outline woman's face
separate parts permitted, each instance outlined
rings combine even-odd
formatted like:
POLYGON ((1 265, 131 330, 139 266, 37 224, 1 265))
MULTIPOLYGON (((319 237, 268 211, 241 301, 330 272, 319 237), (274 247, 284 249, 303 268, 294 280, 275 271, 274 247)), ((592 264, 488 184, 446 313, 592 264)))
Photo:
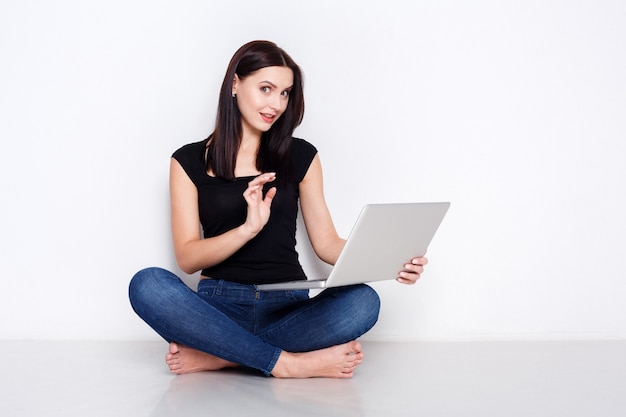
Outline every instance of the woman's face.
POLYGON ((293 85, 293 72, 289 67, 272 66, 260 69, 241 80, 236 74, 233 85, 233 92, 236 96, 238 107, 242 117, 242 125, 244 134, 252 134, 260 136, 264 132, 268 131, 272 125, 283 113, 287 106, 291 89, 293 85))

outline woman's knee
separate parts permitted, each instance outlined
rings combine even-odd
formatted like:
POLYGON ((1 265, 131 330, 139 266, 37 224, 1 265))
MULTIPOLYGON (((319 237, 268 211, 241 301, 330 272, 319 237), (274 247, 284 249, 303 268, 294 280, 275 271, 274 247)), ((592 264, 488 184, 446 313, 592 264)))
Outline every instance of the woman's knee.
POLYGON ((153 303, 158 301, 165 289, 170 285, 173 280, 178 280, 178 277, 172 273, 164 269, 156 267, 150 267, 138 271, 132 278, 129 285, 129 298, 132 306, 136 309, 140 304, 153 303))
POLYGON ((380 298, 377 292, 371 287, 365 284, 357 285, 358 291, 358 304, 363 307, 361 310, 364 322, 369 322, 370 328, 377 322, 380 310, 380 298))
POLYGON ((358 327, 360 332, 364 333, 373 327, 378 320, 380 308, 380 299, 376 291, 368 285, 362 284, 352 286, 344 287, 339 291, 344 293, 343 300, 346 315, 354 326, 358 327))

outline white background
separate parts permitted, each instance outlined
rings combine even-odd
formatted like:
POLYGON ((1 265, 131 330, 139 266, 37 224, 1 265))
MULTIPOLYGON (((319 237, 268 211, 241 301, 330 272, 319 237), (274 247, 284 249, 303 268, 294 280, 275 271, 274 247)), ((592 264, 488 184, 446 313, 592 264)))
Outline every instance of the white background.
MULTIPOLYGON (((230 57, 239 46, 252 39, 271 39, 287 50, 304 70, 307 111, 303 125, 295 133, 318 146, 325 172, 327 200, 339 231, 346 236, 362 205, 369 202, 452 201, 451 208, 429 251, 430 264, 420 283, 412 288, 389 282, 375 284, 383 300, 381 320, 367 338, 379 340, 547 339, 626 338, 626 287, 624 268, 626 143, 626 3, 619 1, 374 1, 368 0, 315 2, 275 1, 64 1, 4 0, 0 6, 0 132, 2 155, 0 166, 0 339, 158 339, 133 313, 127 299, 127 285, 134 272, 149 265, 176 270, 170 241, 167 179, 170 154, 182 144, 203 139, 212 130, 219 86, 230 57)), ((314 261, 301 233, 302 261, 310 275, 327 274, 328 268, 314 261)))

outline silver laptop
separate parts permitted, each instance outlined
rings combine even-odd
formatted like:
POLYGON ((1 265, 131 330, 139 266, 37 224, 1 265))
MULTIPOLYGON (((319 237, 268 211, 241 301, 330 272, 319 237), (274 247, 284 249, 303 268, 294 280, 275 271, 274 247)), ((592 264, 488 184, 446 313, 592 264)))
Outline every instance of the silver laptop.
POLYGON ((405 263, 414 257, 424 255, 433 237, 450 206, 450 202, 430 202, 426 203, 373 204, 364 206, 330 275, 325 279, 316 279, 257 285, 258 290, 319 289, 377 281, 395 279, 405 263))

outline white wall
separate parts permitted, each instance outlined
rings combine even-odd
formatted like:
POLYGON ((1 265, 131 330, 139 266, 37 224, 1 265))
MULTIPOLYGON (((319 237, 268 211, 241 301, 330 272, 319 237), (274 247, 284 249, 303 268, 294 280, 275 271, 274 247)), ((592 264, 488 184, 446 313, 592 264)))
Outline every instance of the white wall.
MULTIPOLYGON (((170 153, 182 144, 204 138, 212 128, 218 88, 230 56, 242 44, 253 39, 274 39, 301 64, 306 76, 307 114, 297 133, 319 147, 325 171, 327 199, 339 230, 345 235, 365 202, 452 201, 451 209, 429 251, 430 264, 424 278, 412 288, 390 282, 375 284, 383 299, 382 317, 368 338, 389 340, 626 338, 626 283, 624 276, 626 117, 626 3, 619 1, 373 1, 267 2, 149 1, 10 1, 0 4, 0 133, 3 155, 0 171, 2 196, 0 224, 0 338, 157 339, 132 311, 126 296, 128 280, 138 268, 155 265, 174 269, 168 222, 167 173, 170 153)), ((311 275, 328 271, 313 259, 304 243, 302 259, 311 275)))

